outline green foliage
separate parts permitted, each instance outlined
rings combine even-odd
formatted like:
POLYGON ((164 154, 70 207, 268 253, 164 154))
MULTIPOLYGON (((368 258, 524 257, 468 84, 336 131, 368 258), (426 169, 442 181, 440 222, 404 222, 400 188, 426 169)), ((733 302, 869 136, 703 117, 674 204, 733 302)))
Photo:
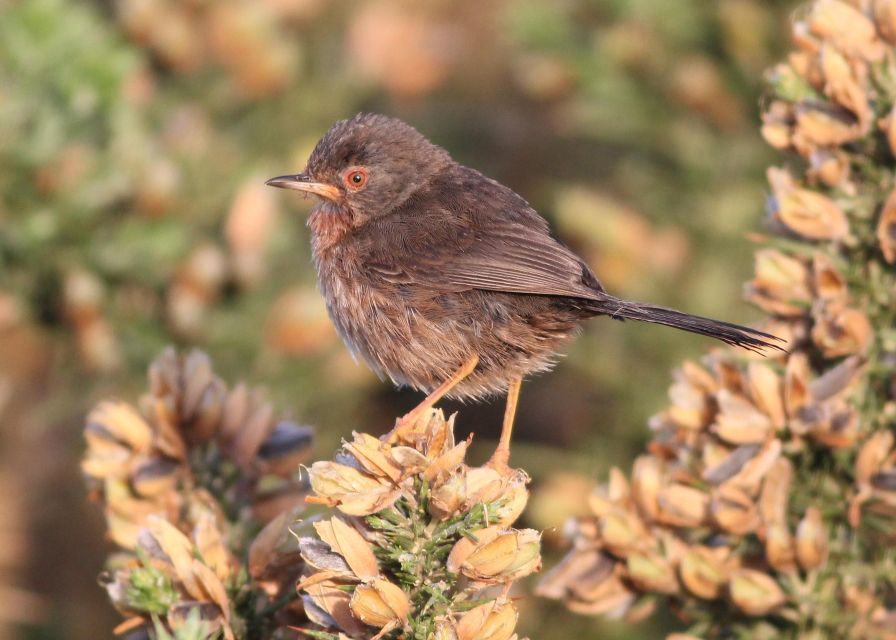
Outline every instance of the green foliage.
POLYGON ((169 577, 149 564, 144 557, 142 561, 142 566, 133 570, 129 576, 129 582, 125 598, 127 605, 139 611, 157 614, 165 614, 180 598, 169 577))
POLYGON ((209 629, 207 623, 202 620, 198 609, 194 608, 189 612, 183 625, 173 632, 169 632, 161 623, 157 618, 154 622, 154 631, 156 636, 156 640, 218 640, 222 634, 217 631, 213 631, 209 629))
MULTIPOLYGON (((460 575, 446 571, 446 560, 459 536, 467 537, 476 542, 473 532, 487 526, 490 519, 494 520, 500 504, 477 504, 468 512, 455 515, 444 521, 431 516, 425 498, 414 504, 402 497, 391 508, 364 518, 369 527, 383 536, 385 542, 374 550, 383 567, 398 579, 399 583, 409 592, 416 616, 410 620, 412 637, 419 640, 427 640, 433 632, 433 621, 450 610, 463 611, 484 603, 486 601, 466 601, 459 606, 454 600, 460 575)), ((420 496, 426 496, 425 481, 418 481, 420 496)))

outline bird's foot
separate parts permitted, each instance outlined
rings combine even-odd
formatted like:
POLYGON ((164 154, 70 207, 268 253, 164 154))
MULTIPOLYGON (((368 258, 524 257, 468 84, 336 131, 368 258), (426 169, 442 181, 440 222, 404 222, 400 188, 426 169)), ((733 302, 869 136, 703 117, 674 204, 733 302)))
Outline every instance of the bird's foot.
POLYGON ((398 440, 414 431, 418 423, 422 419, 429 420, 434 406, 456 386, 471 374, 479 361, 478 355, 473 354, 450 378, 437 387, 416 407, 404 416, 398 419, 388 439, 391 443, 398 440))
POLYGON ((485 466, 492 468, 501 475, 506 475, 510 470, 509 461, 510 453, 509 448, 499 445, 488 461, 485 466))
POLYGON ((404 415, 396 419, 394 427, 388 436, 388 442, 394 442, 402 440, 407 440, 411 433, 418 430, 418 424, 423 420, 429 421, 432 406, 421 405, 404 415))

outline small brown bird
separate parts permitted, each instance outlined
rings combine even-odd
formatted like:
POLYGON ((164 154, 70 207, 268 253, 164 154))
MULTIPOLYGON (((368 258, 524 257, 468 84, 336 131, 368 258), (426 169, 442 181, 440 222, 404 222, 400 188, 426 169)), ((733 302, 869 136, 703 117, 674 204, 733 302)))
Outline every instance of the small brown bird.
POLYGON ((396 424, 396 431, 408 429, 442 397, 473 398, 507 392, 507 403, 500 441, 492 465, 506 468, 513 420, 522 377, 551 368, 558 350, 572 340, 584 319, 599 315, 657 323, 708 336, 752 350, 774 347, 775 337, 757 330, 643 303, 619 299, 607 293, 585 262, 550 234, 549 224, 520 195, 473 169, 458 164, 441 148, 401 120, 374 114, 361 114, 334 124, 313 150, 304 172, 272 178, 266 184, 313 194, 321 199, 308 218, 319 285, 336 328, 353 353, 361 356, 379 376, 388 375, 394 383, 429 392, 428 398, 396 424))

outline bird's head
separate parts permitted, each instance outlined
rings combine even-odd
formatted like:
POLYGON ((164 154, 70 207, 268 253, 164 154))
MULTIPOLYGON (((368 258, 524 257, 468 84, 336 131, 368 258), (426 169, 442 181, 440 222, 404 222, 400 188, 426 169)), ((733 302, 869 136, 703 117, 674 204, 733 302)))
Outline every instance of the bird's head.
POLYGON ((397 119, 375 114, 360 114, 352 118, 336 122, 318 142, 309 159, 305 170, 301 173, 275 177, 267 181, 267 185, 310 193, 336 205, 340 210, 349 210, 356 225, 390 212, 403 203, 453 161, 445 150, 432 143, 411 126, 397 119))

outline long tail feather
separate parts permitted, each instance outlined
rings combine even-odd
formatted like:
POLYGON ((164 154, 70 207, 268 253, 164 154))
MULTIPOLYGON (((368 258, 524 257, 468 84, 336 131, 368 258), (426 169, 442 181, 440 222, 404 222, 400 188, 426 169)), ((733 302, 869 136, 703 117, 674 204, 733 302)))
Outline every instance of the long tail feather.
POLYGON ((602 299, 591 303, 591 308, 596 312, 619 320, 630 319, 664 325, 707 336, 720 340, 728 344, 742 347, 758 353, 764 353, 765 349, 783 350, 781 346, 774 343, 784 341, 776 336, 749 327, 689 314, 672 309, 643 303, 624 300, 607 295, 602 299))

